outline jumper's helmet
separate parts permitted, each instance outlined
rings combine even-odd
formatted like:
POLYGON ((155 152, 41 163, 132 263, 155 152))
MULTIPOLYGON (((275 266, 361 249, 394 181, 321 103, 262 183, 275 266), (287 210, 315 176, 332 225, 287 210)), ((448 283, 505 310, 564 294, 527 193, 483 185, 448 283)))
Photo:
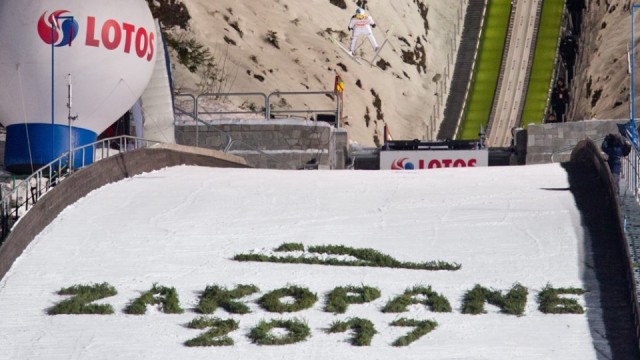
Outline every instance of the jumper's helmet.
POLYGON ((360 8, 357 9, 355 14, 358 15, 364 15, 365 13, 364 9, 360 8))

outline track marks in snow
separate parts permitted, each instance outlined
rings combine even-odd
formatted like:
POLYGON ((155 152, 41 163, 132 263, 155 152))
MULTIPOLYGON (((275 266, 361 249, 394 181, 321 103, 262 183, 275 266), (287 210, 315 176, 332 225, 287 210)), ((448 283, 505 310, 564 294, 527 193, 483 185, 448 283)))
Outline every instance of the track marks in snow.
POLYGON ((394 200, 398 193, 400 188, 400 182, 396 182, 394 188, 388 196, 386 197, 381 206, 377 208, 379 216, 378 228, 384 231, 387 227, 387 214, 392 205, 394 200))

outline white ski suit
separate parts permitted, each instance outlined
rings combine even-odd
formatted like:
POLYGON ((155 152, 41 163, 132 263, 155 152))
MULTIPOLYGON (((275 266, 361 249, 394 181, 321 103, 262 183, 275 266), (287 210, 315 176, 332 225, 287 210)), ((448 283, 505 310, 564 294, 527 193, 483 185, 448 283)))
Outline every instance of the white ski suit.
POLYGON ((348 29, 352 31, 352 36, 350 48, 350 52, 354 54, 356 46, 357 41, 359 37, 364 35, 368 37, 369 41, 374 49, 374 51, 377 50, 378 46, 375 38, 372 32, 372 28, 375 27, 375 23, 373 19, 370 15, 366 14, 360 15, 354 15, 350 20, 348 27, 348 29))

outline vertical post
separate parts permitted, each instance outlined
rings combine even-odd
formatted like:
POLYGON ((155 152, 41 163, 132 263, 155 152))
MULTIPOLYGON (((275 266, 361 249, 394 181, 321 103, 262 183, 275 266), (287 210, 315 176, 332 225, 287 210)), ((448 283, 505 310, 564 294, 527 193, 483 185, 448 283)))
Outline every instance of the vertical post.
POLYGON ((270 98, 271 94, 269 94, 265 100, 265 116, 267 121, 270 120, 270 98))
POLYGON ((386 150, 387 148, 388 150, 388 127, 386 123, 384 125, 383 142, 383 146, 382 148, 386 150))
POLYGON ((335 127, 338 128, 340 127, 341 115, 340 106, 341 108, 341 98, 342 97, 338 96, 336 98, 336 120, 335 127))
POLYGON ((636 9, 640 8, 640 5, 636 4, 632 5, 631 34, 631 60, 630 58, 631 65, 631 82, 630 86, 631 92, 630 97, 631 97, 630 101, 631 107, 630 111, 631 123, 631 139, 634 145, 638 145, 636 138, 635 110, 635 47, 636 43, 635 28, 635 15, 636 9))
POLYGON ((634 166, 635 164, 634 169, 635 173, 633 177, 633 184, 634 194, 637 200, 638 198, 638 171, 638 167, 640 164, 638 160, 638 152, 636 147, 634 147, 633 151, 634 157, 633 155, 634 166))
POLYGON ((455 51, 457 51, 456 44, 455 40, 453 39, 451 39, 451 56, 453 59, 455 51))
POLYGON ((431 126, 432 132, 431 137, 433 141, 437 140, 436 123, 436 117, 432 118, 432 122, 431 126))
POLYGON ((447 69, 445 66, 444 71, 445 74, 443 83, 444 93, 447 93, 447 86, 448 76, 447 69))
POLYGON ((437 110, 436 108, 437 102, 436 105, 433 106, 433 120, 431 121, 435 121, 437 114, 437 110))
POLYGON ((72 142, 72 127, 71 122, 73 118, 71 114, 72 102, 72 92, 71 75, 69 72, 68 77, 67 89, 68 91, 68 100, 67 104, 68 110, 68 127, 69 135, 68 133, 69 139, 69 171, 71 171, 73 167, 73 163, 72 142))
POLYGON ((336 123, 335 127, 339 129, 340 125, 342 115, 343 97, 343 93, 345 85, 339 73, 336 72, 334 83, 334 94, 337 100, 336 119, 336 123))
MULTIPOLYGON (((54 52, 55 46, 55 37, 57 25, 59 19, 68 19, 74 22, 74 16, 54 16, 51 25, 52 34, 51 43, 51 126, 51 136, 52 156, 55 150, 54 143, 55 110, 55 82, 54 78, 55 62, 54 52)), ((68 119, 69 123, 69 172, 72 168, 71 159, 71 121, 73 118, 71 115, 71 96, 70 73, 69 75, 68 94, 69 98, 69 102, 67 105, 69 109, 68 119)), ((71 46, 74 35, 74 27, 72 23, 70 31, 71 31, 68 45, 71 46)))
POLYGON ((55 86, 54 77, 55 62, 54 60, 55 38, 55 21, 51 23, 51 154, 53 155, 55 151, 54 142, 54 136, 55 110, 54 105, 55 91, 54 84, 55 86))
POLYGON ((200 95, 194 99, 194 114, 195 118, 196 134, 195 147, 198 147, 199 143, 199 115, 198 106, 200 95))

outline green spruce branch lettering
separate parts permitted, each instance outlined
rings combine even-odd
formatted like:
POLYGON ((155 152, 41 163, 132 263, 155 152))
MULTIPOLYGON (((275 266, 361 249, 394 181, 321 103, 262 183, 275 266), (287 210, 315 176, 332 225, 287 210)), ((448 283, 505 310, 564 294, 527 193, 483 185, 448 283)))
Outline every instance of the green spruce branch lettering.
POLYGON ((185 342, 186 346, 191 347, 230 346, 234 345, 233 339, 227 336, 231 332, 239 328, 239 323, 232 319, 225 320, 218 318, 210 318, 203 316, 195 319, 188 323, 187 327, 191 329, 199 329, 201 330, 209 328, 211 329, 195 338, 189 340, 185 342))
POLYGON ((185 312, 179 305, 179 300, 176 289, 173 287, 170 288, 154 284, 151 289, 130 303, 125 309, 125 313, 135 315, 142 315, 146 313, 147 305, 159 305, 162 312, 168 314, 177 314, 185 312))
POLYGON ((298 343, 306 340, 310 334, 310 329, 306 323, 297 319, 291 319, 287 320, 273 320, 268 322, 262 321, 255 327, 250 332, 248 336, 253 343, 260 345, 284 345, 298 343), (275 328, 279 328, 287 330, 287 334, 283 336, 277 335, 270 331, 275 328))
MULTIPOLYGON (((419 263, 413 262, 401 262, 390 256, 373 249, 367 248, 358 249, 339 245, 325 245, 321 246, 312 246, 307 249, 307 254, 292 256, 282 256, 255 254, 238 254, 233 257, 233 260, 247 262, 251 261, 256 262, 262 262, 296 264, 303 264, 337 266, 378 267, 395 268, 417 270, 447 270, 452 271, 461 269, 461 265, 456 263, 450 263, 443 261, 431 261, 419 263), (355 258, 354 260, 348 260, 336 258, 309 257, 308 254, 339 256, 349 256, 355 258)), ((273 250, 284 253, 294 251, 304 251, 304 245, 297 243, 285 243, 273 250)))
POLYGON ((380 297, 381 293, 379 289, 363 285, 360 287, 353 286, 341 287, 337 287, 328 294, 327 298, 327 302, 325 306, 325 311, 335 313, 345 313, 350 304, 360 304, 372 302, 380 297))
POLYGON ((382 310, 382 312, 389 313, 399 313, 407 311, 408 305, 419 304, 423 304, 429 307, 433 312, 451 312, 452 308, 448 300, 443 296, 432 290, 430 286, 425 287, 423 286, 416 286, 411 289, 407 289, 403 294, 389 301, 382 310), (418 296, 422 296, 422 298, 417 298, 418 296))
POLYGON ((412 319, 402 318, 392 322, 390 326, 403 327, 415 327, 415 329, 406 335, 399 338, 394 341, 391 345, 398 347, 407 346, 435 329, 438 325, 437 321, 432 320, 428 320, 422 321, 412 319))
POLYGON ((254 285, 238 285, 234 290, 228 290, 217 285, 207 286, 202 294, 201 294, 197 308, 197 311, 204 314, 213 314, 217 308, 221 307, 228 312, 234 314, 243 314, 250 313, 248 306, 236 300, 255 293, 259 291, 258 287, 254 285))
POLYGON ((295 312, 311 308, 318 300, 317 295, 308 290, 309 289, 295 286, 291 286, 286 288, 277 289, 270 292, 261 297, 258 302, 262 308, 270 312, 282 313, 287 312, 295 312), (280 299, 284 297, 291 297, 295 300, 292 304, 282 302, 280 299))
POLYGON ((113 286, 105 282, 100 284, 80 285, 76 285, 69 287, 60 289, 57 293, 59 295, 73 295, 70 299, 64 300, 58 303, 46 311, 49 315, 76 314, 93 314, 106 315, 115 313, 112 306, 108 304, 91 304, 92 302, 116 295, 117 291, 113 286))
POLYGON ((377 332, 375 329, 374 325, 370 320, 359 318, 353 318, 346 321, 337 321, 331 324, 330 328, 325 331, 328 333, 343 333, 349 330, 353 330, 353 336, 350 340, 350 343, 355 346, 370 346, 373 337, 377 332))
POLYGON ((542 312, 548 314, 584 314, 584 309, 575 299, 567 298, 561 298, 560 295, 582 295, 588 291, 578 288, 554 288, 548 284, 537 296, 539 304, 538 309, 542 312))
POLYGON ((527 299, 528 289, 520 284, 516 283, 508 293, 504 296, 499 290, 491 290, 481 286, 477 285, 471 290, 466 293, 463 300, 463 305, 462 314, 480 314, 485 313, 484 306, 485 302, 500 308, 502 313, 512 315, 523 315, 527 299))

